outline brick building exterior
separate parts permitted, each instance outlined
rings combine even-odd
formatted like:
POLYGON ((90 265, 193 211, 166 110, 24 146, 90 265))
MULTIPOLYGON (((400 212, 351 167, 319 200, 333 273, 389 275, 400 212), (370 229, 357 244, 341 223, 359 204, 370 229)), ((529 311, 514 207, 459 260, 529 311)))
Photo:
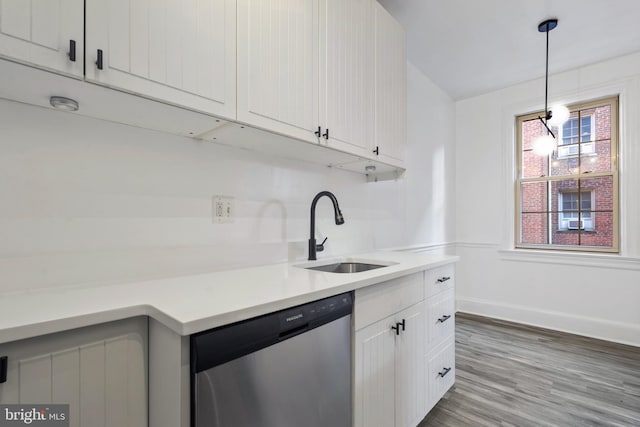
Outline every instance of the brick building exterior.
POLYGON ((609 104, 573 112, 568 122, 560 128, 552 129, 557 136, 558 146, 550 156, 538 156, 531 151, 536 137, 546 133, 544 126, 537 118, 522 122, 521 178, 531 178, 550 177, 550 180, 527 182, 522 183, 520 190, 521 228, 521 243, 526 244, 549 244, 609 247, 614 246, 614 182, 612 176, 598 176, 590 178, 588 174, 607 173, 611 171, 611 107, 609 104))

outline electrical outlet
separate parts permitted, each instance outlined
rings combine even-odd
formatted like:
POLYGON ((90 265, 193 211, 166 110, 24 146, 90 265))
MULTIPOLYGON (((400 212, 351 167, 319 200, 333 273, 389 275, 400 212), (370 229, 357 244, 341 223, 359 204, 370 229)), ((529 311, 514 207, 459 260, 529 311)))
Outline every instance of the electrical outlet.
POLYGON ((234 208, 233 198, 228 196, 213 196, 212 211, 213 209, 213 223, 229 223, 233 222, 234 208))

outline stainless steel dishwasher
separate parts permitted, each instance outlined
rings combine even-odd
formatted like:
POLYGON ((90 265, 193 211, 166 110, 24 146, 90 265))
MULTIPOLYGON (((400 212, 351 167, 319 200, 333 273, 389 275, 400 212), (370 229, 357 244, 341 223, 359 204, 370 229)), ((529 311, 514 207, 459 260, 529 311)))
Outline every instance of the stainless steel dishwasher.
POLYGON ((192 395, 191 424, 195 427, 350 427, 352 422, 351 355, 351 318, 353 299, 351 292, 335 296, 200 333, 191 336, 191 373, 192 395))

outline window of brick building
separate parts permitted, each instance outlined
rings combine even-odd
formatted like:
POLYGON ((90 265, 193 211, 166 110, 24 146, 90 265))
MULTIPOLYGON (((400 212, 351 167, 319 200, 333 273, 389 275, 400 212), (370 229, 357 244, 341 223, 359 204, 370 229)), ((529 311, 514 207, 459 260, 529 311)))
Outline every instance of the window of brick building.
POLYGON ((538 118, 544 112, 539 112, 517 117, 518 171, 516 186, 516 247, 607 252, 618 252, 618 149, 617 137, 618 97, 570 106, 571 115, 569 120, 558 128, 552 128, 557 137, 558 145, 550 156, 537 156, 532 149, 535 138, 547 132, 538 118))

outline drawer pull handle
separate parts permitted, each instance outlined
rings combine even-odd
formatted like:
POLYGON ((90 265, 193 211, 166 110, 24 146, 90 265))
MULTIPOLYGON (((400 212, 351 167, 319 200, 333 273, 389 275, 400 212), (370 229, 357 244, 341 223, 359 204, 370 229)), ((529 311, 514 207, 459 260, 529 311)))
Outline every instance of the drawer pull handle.
POLYGON ((438 284, 439 283, 443 283, 451 279, 452 278, 448 276, 444 276, 442 277, 437 279, 438 284))
POLYGON ((314 132, 315 135, 319 138, 320 138, 322 134, 321 128, 322 127, 318 126, 317 131, 314 132))
POLYGON ((447 320, 451 318, 451 315, 445 315, 440 318, 438 318, 437 323, 443 323, 447 321, 447 320))
POLYGON ((445 368, 440 372, 438 373, 438 377, 439 375, 442 379, 443 378, 450 372, 452 368, 445 368))

